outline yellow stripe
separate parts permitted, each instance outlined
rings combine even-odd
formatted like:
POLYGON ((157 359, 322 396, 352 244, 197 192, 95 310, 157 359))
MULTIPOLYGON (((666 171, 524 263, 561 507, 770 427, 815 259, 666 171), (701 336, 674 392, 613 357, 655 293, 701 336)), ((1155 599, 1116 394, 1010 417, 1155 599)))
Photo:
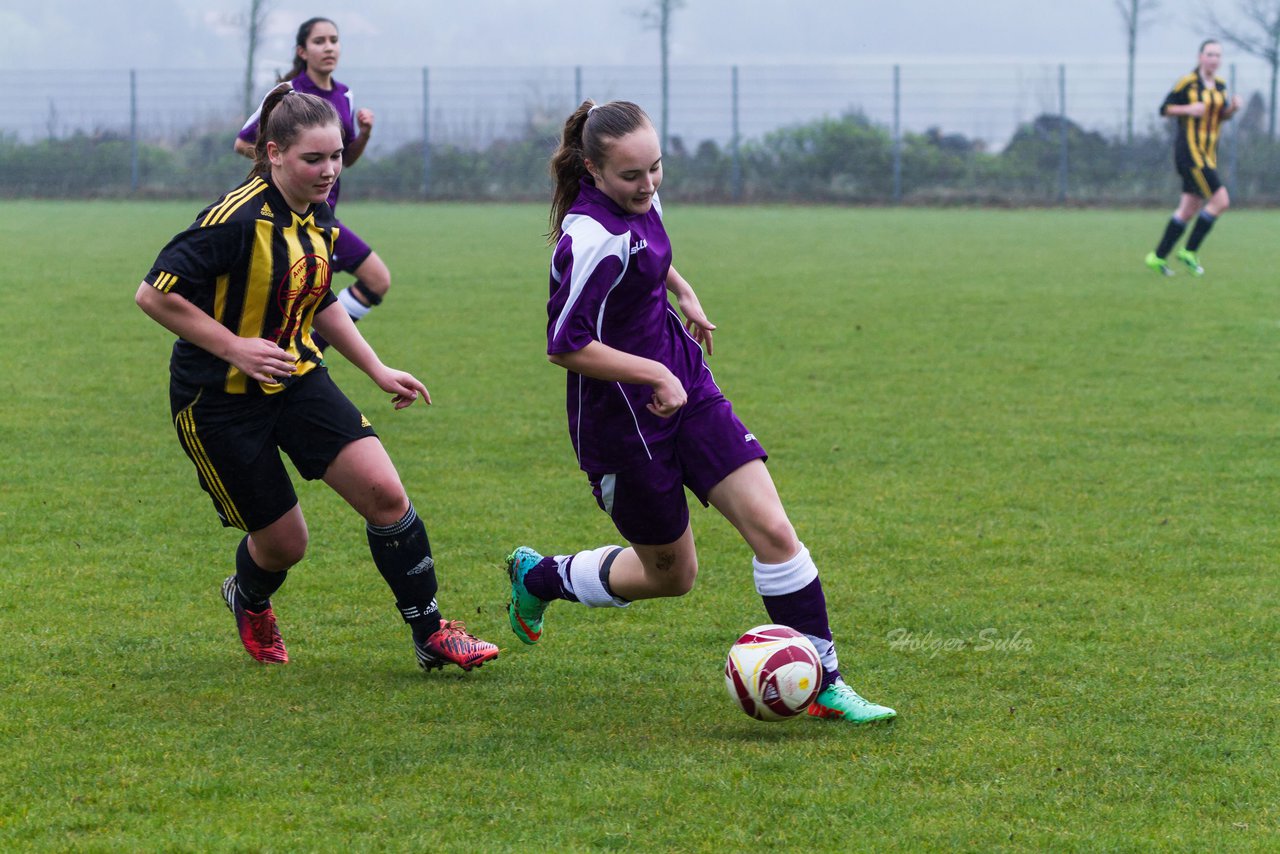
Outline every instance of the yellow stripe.
POLYGON ((175 421, 181 433, 183 445, 214 500, 224 514, 229 503, 224 489, 213 465, 199 440, 193 417, 188 410, 184 410, 175 421))
POLYGON ((155 282, 152 285, 155 289, 163 293, 168 293, 176 283, 177 279, 172 273, 162 272, 157 275, 155 282))
POLYGON ((1206 199, 1210 198, 1212 194, 1207 181, 1204 176, 1202 168, 1195 168, 1191 173, 1194 180, 1201 189, 1202 194, 1206 199))
POLYGON ((1202 89, 1200 95, 1200 100, 1205 106, 1205 114, 1197 121, 1198 131, 1198 141, 1200 158, 1203 164, 1207 152, 1214 105, 1213 92, 1202 89))
POLYGON ((1198 149, 1194 119, 1190 117, 1186 117, 1186 136, 1188 149, 1196 168, 1202 168, 1204 164, 1202 158, 1198 149))
POLYGON ((220 224, 224 222, 237 210, 252 198, 266 189, 267 184, 262 178, 256 177, 252 181, 228 194, 221 203, 214 207, 201 223, 201 227, 220 224))
POLYGON ((1216 147, 1220 132, 1222 111, 1225 105, 1225 96, 1215 89, 1211 93, 1211 112, 1207 117, 1207 135, 1205 151, 1205 161, 1209 167, 1216 168, 1216 147))
MULTIPOLYGON (((264 219, 256 221, 254 231, 254 244, 250 251, 242 298, 242 312, 236 334, 243 338, 258 338, 263 336, 266 311, 272 292, 274 222, 264 219)), ((228 369, 225 390, 229 393, 238 394, 246 392, 250 381, 247 375, 234 366, 228 369)), ((220 292, 225 306, 225 282, 219 280, 220 292)))
POLYGON ((244 520, 240 515, 198 436, 192 410, 194 402, 179 412, 175 422, 179 429, 183 445, 196 466, 209 490, 212 497, 228 521, 242 529, 247 530, 244 520))

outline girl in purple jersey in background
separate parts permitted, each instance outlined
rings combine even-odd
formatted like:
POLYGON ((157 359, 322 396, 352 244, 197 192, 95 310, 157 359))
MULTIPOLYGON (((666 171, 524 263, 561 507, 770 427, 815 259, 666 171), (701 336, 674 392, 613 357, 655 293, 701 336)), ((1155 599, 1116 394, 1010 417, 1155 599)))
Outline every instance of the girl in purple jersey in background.
MULTIPOLYGON (((354 110, 354 101, 348 87, 332 78, 341 50, 336 24, 327 18, 315 17, 304 22, 298 29, 292 69, 280 82, 289 82, 295 90, 320 97, 330 103, 339 115, 344 143, 343 166, 350 167, 359 159, 368 143, 374 122, 374 113, 367 109, 354 110)), ((344 224, 339 223, 339 233, 333 256, 333 271, 349 272, 357 279, 351 286, 338 293, 338 298, 353 320, 358 321, 383 300, 390 287, 390 272, 380 257, 357 234, 344 224)), ((252 159, 259 128, 260 109, 245 123, 234 144, 236 152, 252 159)), ((336 210, 341 183, 335 183, 328 197, 328 205, 336 210)), ((321 338, 317 343, 323 348, 326 344, 321 338)))
POLYGON ((567 121, 552 166, 556 186, 551 211, 552 257, 547 331, 549 360, 567 370, 567 407, 571 440, 597 500, 629 543, 546 557, 524 546, 506 558, 511 587, 509 618, 513 631, 526 645, 539 642, 546 605, 559 598, 593 607, 624 607, 634 600, 684 595, 693 588, 698 565, 685 494, 685 486, 728 518, 752 549, 755 584, 771 620, 802 632, 816 645, 824 666, 823 687, 808 714, 859 723, 895 717, 895 710, 864 700, 841 679, 818 570, 789 521, 764 461, 767 453, 737 417, 705 364, 702 347, 712 353, 712 325, 687 281, 671 265, 672 253, 656 192, 663 177, 658 137, 647 115, 633 103, 617 101, 597 106, 586 100, 567 121), (685 321, 671 308, 667 293, 674 295, 685 321))

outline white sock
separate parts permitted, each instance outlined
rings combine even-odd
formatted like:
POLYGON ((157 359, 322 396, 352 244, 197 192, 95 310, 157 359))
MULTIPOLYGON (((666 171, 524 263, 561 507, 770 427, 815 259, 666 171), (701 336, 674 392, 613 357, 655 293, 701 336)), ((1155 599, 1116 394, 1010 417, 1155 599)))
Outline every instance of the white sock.
POLYGON ((557 570, 567 589, 577 597, 581 603, 590 607, 626 607, 631 603, 612 595, 607 588, 601 575, 602 564, 610 564, 622 548, 614 544, 592 550, 584 551, 571 556, 556 556, 557 570))

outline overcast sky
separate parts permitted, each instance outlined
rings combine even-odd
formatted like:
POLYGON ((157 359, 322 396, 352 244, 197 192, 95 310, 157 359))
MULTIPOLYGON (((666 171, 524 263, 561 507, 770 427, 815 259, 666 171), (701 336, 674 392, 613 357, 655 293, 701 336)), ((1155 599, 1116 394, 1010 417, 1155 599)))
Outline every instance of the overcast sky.
MULTIPOLYGON (((1124 39, 1114 0, 810 0, 688 0, 673 20, 672 62, 678 64, 770 64, 865 60, 916 62, 931 60, 1033 59, 1052 62, 1123 61, 1124 39)), ((344 43, 343 67, 493 66, 642 64, 657 60, 657 37, 636 14, 655 0, 361 0, 357 2, 302 3, 297 0, 267 0, 272 11, 260 61, 272 65, 287 66, 296 25, 315 14, 331 17, 339 24, 344 43)), ((238 68, 242 63, 244 30, 235 21, 250 5, 245 0, 0 0, 0 67, 66 69, 238 68)), ((1199 40, 1207 35, 1193 25, 1203 0, 1165 0, 1140 39, 1139 59, 1193 63, 1199 40)), ((1237 0, 1215 0, 1217 6, 1228 18, 1237 0)))

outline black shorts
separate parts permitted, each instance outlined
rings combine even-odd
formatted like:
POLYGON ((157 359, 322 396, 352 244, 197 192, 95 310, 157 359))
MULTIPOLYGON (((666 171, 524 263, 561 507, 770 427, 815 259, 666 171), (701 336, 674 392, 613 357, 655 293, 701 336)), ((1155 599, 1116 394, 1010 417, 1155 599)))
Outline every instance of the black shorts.
POLYGON ((1176 163, 1178 173, 1182 181, 1182 189, 1184 193, 1199 196, 1207 201, 1223 185, 1215 169, 1211 167, 1197 167, 1193 162, 1180 160, 1176 163))
POLYGON ((277 394, 249 396, 170 383, 171 410, 180 443, 196 468, 201 486, 209 495, 224 526, 255 532, 279 519, 297 503, 297 497, 279 451, 285 451, 301 475, 308 480, 320 479, 342 448, 356 440, 376 434, 368 421, 334 383, 325 368, 316 368, 277 394))

